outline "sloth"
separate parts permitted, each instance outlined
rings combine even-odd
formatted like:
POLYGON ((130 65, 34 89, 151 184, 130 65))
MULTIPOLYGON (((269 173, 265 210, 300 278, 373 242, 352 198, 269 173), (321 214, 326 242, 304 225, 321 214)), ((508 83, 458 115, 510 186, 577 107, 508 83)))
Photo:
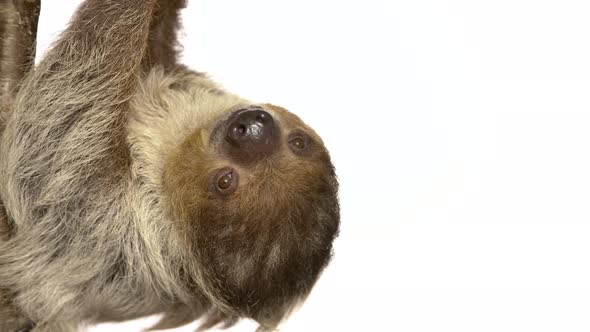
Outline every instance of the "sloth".
POLYGON ((80 6, 68 26, 41 61, 21 83, 1 132, 0 153, 0 318, 1 331, 70 332, 82 324, 126 320, 154 314, 164 314, 154 329, 177 327, 199 318, 203 320, 202 330, 219 325, 231 326, 244 317, 258 322, 260 331, 273 330, 305 299, 333 254, 332 244, 339 231, 338 183, 329 155, 319 136, 297 116, 276 105, 249 101, 222 89, 205 75, 178 63, 177 29, 184 0, 87 0, 80 6))

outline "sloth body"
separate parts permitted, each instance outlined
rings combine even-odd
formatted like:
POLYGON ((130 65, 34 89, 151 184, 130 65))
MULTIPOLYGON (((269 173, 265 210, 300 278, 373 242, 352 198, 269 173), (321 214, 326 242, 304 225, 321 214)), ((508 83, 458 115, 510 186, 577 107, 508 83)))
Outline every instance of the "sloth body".
POLYGON ((330 257, 339 222, 336 181, 332 164, 320 138, 297 117, 280 107, 268 104, 256 104, 224 91, 205 76, 177 63, 175 45, 178 13, 185 1, 88 0, 81 6, 70 25, 34 71, 22 83, 2 133, 0 149, 0 219, 0 317, 2 332, 30 327, 34 331, 74 331, 81 322, 119 321, 162 312, 166 315, 157 328, 178 326, 200 317, 206 318, 205 328, 221 323, 231 325, 244 316, 259 321, 262 330, 275 328, 297 303, 306 297, 330 257))

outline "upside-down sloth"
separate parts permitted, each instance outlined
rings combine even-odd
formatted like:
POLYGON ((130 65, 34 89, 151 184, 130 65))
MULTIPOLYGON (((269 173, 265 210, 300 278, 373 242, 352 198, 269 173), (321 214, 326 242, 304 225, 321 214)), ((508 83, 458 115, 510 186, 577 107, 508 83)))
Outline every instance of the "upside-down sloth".
POLYGON ((296 116, 279 106, 252 102, 225 91, 202 74, 177 63, 176 31, 179 27, 178 12, 185 5, 184 0, 86 0, 46 56, 22 82, 4 124, 0 145, 0 236, 0 321, 5 331, 75 331, 81 322, 121 321, 157 313, 165 313, 157 328, 177 326, 204 317, 204 329, 219 324, 231 325, 241 318, 252 318, 260 324, 260 330, 272 330, 307 295, 331 257, 333 241, 339 230, 339 210, 335 172, 328 153, 318 135, 296 116))

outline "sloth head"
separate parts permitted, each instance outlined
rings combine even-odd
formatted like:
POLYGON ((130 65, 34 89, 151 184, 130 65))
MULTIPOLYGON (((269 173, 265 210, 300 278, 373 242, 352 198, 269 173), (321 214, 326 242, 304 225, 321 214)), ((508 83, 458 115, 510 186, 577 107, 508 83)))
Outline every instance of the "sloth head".
MULTIPOLYGON (((183 245, 192 256, 193 268, 199 276, 194 283, 213 302, 227 306, 235 315, 251 317, 259 321, 276 321, 294 304, 306 296, 331 257, 332 244, 339 228, 339 212, 336 176, 327 151, 318 135, 298 117, 283 108, 268 104, 253 104, 209 86, 210 81, 195 75, 191 84, 170 83, 172 89, 164 91, 161 101, 167 117, 177 118, 173 124, 160 125, 160 133, 181 138, 168 140, 175 143, 161 149, 166 155, 161 172, 166 205, 183 245)), ((151 107, 135 107, 140 114, 151 107)), ((153 119, 144 119, 143 123, 153 123, 153 119)), ((157 90, 162 96, 162 83, 157 90)))

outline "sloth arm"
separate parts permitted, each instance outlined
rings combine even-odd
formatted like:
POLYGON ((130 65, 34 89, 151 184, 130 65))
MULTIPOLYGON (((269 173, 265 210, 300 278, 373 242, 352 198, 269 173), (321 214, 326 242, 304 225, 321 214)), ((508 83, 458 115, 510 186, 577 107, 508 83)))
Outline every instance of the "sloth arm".
POLYGON ((20 156, 18 163, 11 165, 20 168, 20 174, 30 169, 22 178, 39 180, 42 184, 45 176, 64 176, 72 179, 88 176, 88 170, 113 170, 111 167, 125 165, 125 132, 124 128, 129 99, 135 89, 140 72, 141 63, 146 51, 150 24, 155 0, 138 1, 134 0, 89 0, 81 5, 67 28, 44 57, 31 76, 26 79, 17 97, 13 137, 17 137, 11 147, 13 155, 20 156))
MULTIPOLYGON (((125 129, 126 114, 130 97, 134 93, 148 45, 149 32, 156 0, 89 0, 82 4, 68 26, 32 73, 25 78, 15 99, 13 113, 8 122, 1 142, 0 177, 0 197, 18 229, 13 239, 0 248, 1 279, 3 284, 15 288, 8 294, 23 294, 20 302, 30 319, 41 322, 35 331, 74 331, 75 320, 64 327, 57 317, 76 317, 75 303, 68 309, 68 301, 76 296, 63 285, 63 271, 74 270, 78 278, 68 280, 69 284, 75 283, 82 284, 94 276, 92 269, 83 270, 71 265, 53 263, 68 258, 65 248, 79 244, 88 239, 78 237, 77 232, 90 233, 87 229, 93 225, 76 226, 84 212, 88 220, 99 220, 92 212, 98 204, 106 205, 123 196, 113 191, 113 197, 99 201, 100 194, 109 193, 109 188, 120 187, 123 171, 128 163, 125 129)), ((7 315, 0 307, 0 321, 7 315)))
POLYGON ((172 70, 177 66, 178 60, 177 32, 180 26, 179 17, 180 10, 186 6, 186 0, 161 0, 156 3, 150 28, 148 39, 148 48, 145 56, 143 60, 143 69, 146 71, 157 65, 163 67, 167 70, 172 70))
POLYGON ((126 143, 126 120, 129 101, 142 74, 157 65, 170 69, 176 65, 176 31, 178 27, 178 11, 185 6, 185 0, 142 0, 88 0, 81 5, 65 31, 55 43, 32 74, 25 80, 17 98, 15 120, 12 125, 12 140, 9 149, 14 157, 8 163, 5 175, 19 180, 18 187, 29 192, 28 199, 44 201, 64 200, 58 196, 74 194, 67 188, 74 190, 82 185, 91 185, 91 178, 106 177, 113 179, 115 174, 124 174, 129 165, 128 147, 126 143), (65 180, 58 184, 55 180, 65 180))

